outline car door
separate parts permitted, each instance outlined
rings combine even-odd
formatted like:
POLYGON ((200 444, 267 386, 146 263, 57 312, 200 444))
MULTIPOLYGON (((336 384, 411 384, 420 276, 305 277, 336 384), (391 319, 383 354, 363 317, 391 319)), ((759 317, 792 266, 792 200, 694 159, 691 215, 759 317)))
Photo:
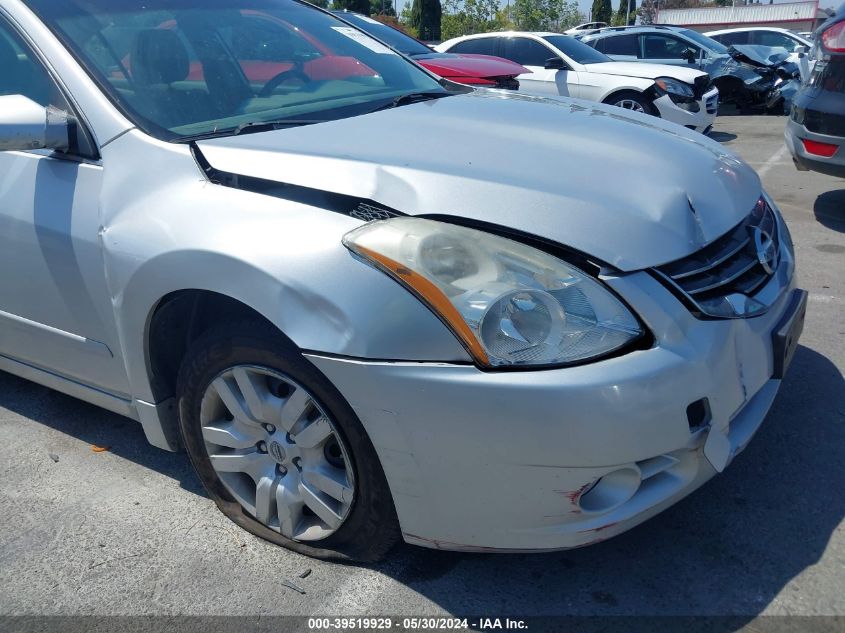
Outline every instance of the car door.
POLYGON ((552 94, 566 96, 578 96, 578 81, 577 74, 560 55, 544 44, 531 38, 519 36, 501 37, 501 56, 524 66, 531 72, 518 75, 521 92, 552 94), (545 69, 546 62, 552 58, 560 58, 565 67, 561 69, 545 69))
MULTIPOLYGON (((0 358, 8 368, 25 373, 34 367, 116 395, 129 394, 128 382, 121 356, 99 239, 99 203, 103 172, 91 138, 80 123, 78 151, 62 154, 46 151, 0 151, 0 328, 0 358)), ((0 19, 0 95, 21 94, 42 105, 71 111, 70 105, 44 65, 7 21, 0 19)))
POLYGON ((661 33, 646 33, 640 35, 641 60, 652 63, 694 67, 695 63, 690 63, 684 54, 689 48, 694 52, 696 60, 700 59, 701 53, 700 47, 672 35, 661 33))

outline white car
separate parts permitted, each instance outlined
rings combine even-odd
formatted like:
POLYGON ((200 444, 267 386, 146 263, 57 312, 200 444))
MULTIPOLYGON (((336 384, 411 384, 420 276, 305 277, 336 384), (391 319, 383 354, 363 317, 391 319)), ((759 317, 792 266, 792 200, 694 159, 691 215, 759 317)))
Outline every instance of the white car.
POLYGON ((705 35, 714 39, 726 46, 739 45, 754 45, 785 49, 790 55, 788 61, 798 63, 800 54, 803 48, 811 49, 813 44, 810 40, 788 29, 773 27, 741 27, 737 28, 724 29, 707 32, 705 35))
POLYGON ((580 24, 565 31, 564 34, 569 35, 574 35, 583 34, 609 26, 604 22, 590 22, 588 23, 580 24))
POLYGON ((610 104, 660 117, 705 134, 712 126, 717 115, 719 94, 706 73, 696 69, 654 64, 617 62, 587 45, 567 35, 551 33, 519 32, 501 32, 472 35, 451 39, 437 46, 436 50, 443 52, 493 55, 512 60, 528 68, 530 72, 518 76, 522 91, 530 93, 548 93, 610 104))

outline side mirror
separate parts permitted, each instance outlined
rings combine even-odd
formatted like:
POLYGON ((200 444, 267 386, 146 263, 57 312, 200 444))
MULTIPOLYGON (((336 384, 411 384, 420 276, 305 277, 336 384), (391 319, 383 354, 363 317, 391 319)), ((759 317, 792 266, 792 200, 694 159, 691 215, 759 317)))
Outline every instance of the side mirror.
POLYGON ((45 107, 22 95, 0 96, 0 151, 22 151, 40 149, 66 150, 70 148, 69 135, 70 126, 68 113, 51 106, 45 107))
POLYGON ((558 57, 553 57, 546 60, 544 66, 545 69, 554 70, 558 70, 567 69, 566 63, 562 58, 558 57))
POLYGON ((696 54, 693 48, 686 48, 681 54, 681 58, 685 59, 689 64, 695 63, 696 59, 696 54))

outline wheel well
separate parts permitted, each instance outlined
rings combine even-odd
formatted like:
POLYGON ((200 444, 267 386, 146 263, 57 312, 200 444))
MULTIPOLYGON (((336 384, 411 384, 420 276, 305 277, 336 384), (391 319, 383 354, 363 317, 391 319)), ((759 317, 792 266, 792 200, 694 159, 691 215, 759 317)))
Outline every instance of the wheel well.
POLYGON ((632 89, 623 89, 617 90, 608 95, 603 99, 602 103, 606 104, 610 104, 614 99, 618 99, 621 95, 632 94, 639 96, 645 96, 645 93, 632 89))
POLYGON ((720 94, 719 96, 720 102, 726 102, 740 97, 743 90, 744 84, 739 78, 727 75, 716 78, 713 80, 713 84, 719 89, 720 94))
POLYGON ((659 113, 653 103, 656 95, 652 89, 641 91, 631 88, 625 88, 617 90, 604 98, 601 103, 611 105, 613 101, 620 98, 624 95, 632 95, 646 102, 646 113, 659 117, 659 113))
POLYGON ((215 292, 203 290, 181 290, 165 296, 159 301, 149 323, 147 339, 147 364, 151 387, 156 403, 175 395, 177 377, 182 360, 190 345, 207 330, 224 321, 252 319, 270 323, 264 316, 249 306, 237 300, 215 292))

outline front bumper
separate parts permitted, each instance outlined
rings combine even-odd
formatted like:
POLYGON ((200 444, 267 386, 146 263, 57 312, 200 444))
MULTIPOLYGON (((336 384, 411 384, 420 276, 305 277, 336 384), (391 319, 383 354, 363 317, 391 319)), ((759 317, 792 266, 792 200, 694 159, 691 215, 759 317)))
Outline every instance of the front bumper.
POLYGON ((810 170, 845 179, 845 137, 835 136, 811 132, 803 125, 790 118, 787 122, 785 133, 785 142, 797 167, 802 170, 810 170), (802 138, 827 144, 838 145, 839 149, 829 158, 808 153, 803 145, 802 138))
POLYGON ((654 100, 654 104, 662 118, 702 133, 706 133, 714 124, 718 112, 719 90, 714 88, 706 93, 696 102, 699 108, 698 112, 692 112, 681 107, 673 102, 669 96, 665 94, 654 100))
POLYGON ((671 293, 645 271, 604 280, 635 308, 658 339, 652 347, 594 364, 546 371, 483 372, 470 365, 360 361, 312 355, 307 356, 349 400, 373 441, 388 480, 404 537, 409 542, 435 548, 466 550, 555 550, 587 545, 620 534, 666 508, 702 485, 744 448, 762 422, 779 388, 772 338, 795 300, 792 280, 765 314, 749 319, 704 321, 694 318, 671 293))

